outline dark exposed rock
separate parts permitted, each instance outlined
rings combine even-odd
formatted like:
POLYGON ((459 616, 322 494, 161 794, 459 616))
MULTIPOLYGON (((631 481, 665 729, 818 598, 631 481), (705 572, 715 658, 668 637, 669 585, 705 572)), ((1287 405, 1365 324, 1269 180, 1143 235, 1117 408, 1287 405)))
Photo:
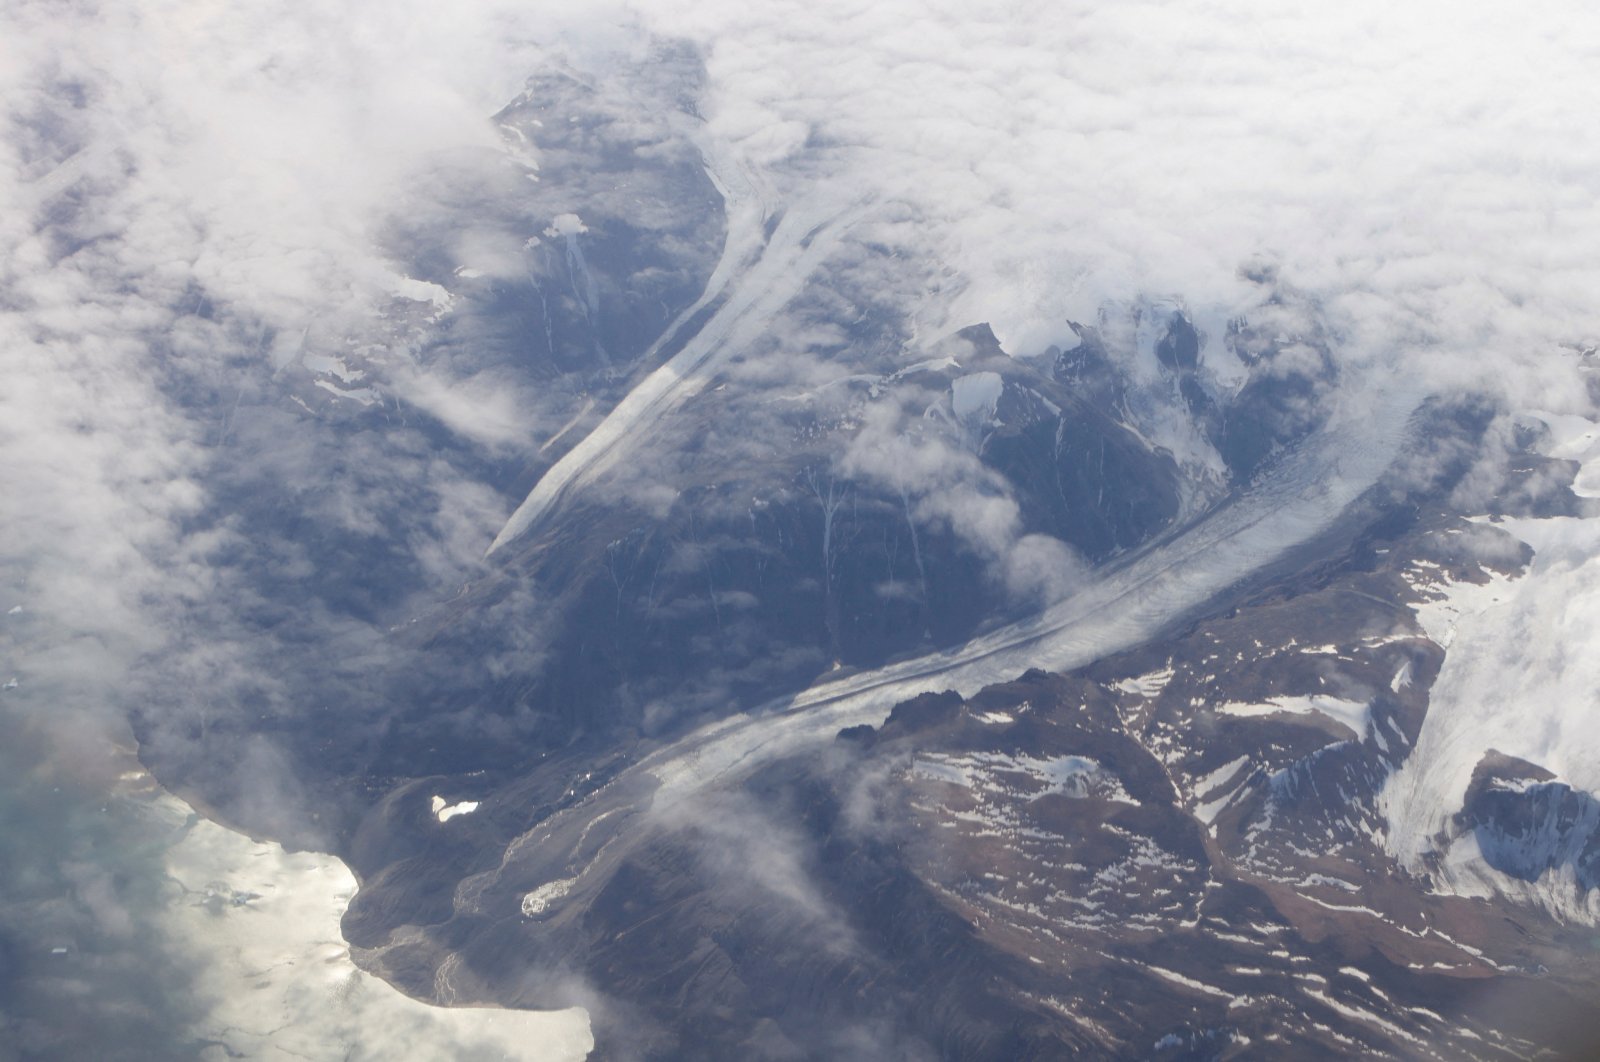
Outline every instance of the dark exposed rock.
POLYGON ((1565 784, 1545 768, 1491 750, 1476 767, 1461 810, 1453 817, 1456 829, 1473 834, 1482 857, 1494 869, 1524 881, 1536 881, 1554 869, 1570 876, 1581 892, 1600 887, 1600 803, 1592 795, 1565 784))

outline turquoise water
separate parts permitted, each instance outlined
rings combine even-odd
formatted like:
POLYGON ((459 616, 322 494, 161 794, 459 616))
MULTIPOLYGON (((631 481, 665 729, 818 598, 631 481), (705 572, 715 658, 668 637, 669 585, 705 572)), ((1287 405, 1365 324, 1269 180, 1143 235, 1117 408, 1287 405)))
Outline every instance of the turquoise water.
POLYGON ((114 745, 88 726, 73 727, 67 719, 31 720, 24 714, 25 699, 12 689, 0 701, 0 1059, 185 1059, 197 1057, 204 1046, 183 1034, 194 1015, 190 1005, 192 973, 168 951, 155 914, 169 889, 162 855, 173 840, 172 825, 155 819, 138 803, 113 796, 119 770, 132 767, 114 745))

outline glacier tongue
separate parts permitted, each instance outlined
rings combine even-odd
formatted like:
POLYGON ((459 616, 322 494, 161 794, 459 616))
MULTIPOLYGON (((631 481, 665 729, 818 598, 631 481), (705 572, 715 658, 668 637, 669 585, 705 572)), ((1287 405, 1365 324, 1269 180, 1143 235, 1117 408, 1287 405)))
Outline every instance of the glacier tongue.
MULTIPOLYGON (((1489 900, 1499 897, 1544 910, 1561 921, 1600 926, 1600 890, 1585 888, 1571 862, 1561 862, 1547 868, 1538 877, 1531 880, 1498 870, 1489 864, 1476 833, 1467 833, 1449 843, 1435 867, 1433 877, 1438 888, 1456 895, 1489 900)), ((1527 839, 1548 847, 1556 847, 1557 838, 1547 837, 1527 839)))
MULTIPOLYGON (((1592 651, 1594 632, 1600 628, 1600 520, 1557 517, 1546 519, 1506 519, 1495 524, 1534 548, 1534 559, 1523 578, 1486 584, 1441 584, 1438 598, 1419 607, 1419 619, 1431 639, 1449 650, 1432 690, 1430 707, 1413 754, 1387 784, 1378 802, 1389 823, 1387 846, 1411 871, 1424 871, 1463 804, 1476 767, 1490 749, 1545 767, 1579 792, 1600 793, 1600 655, 1592 651)), ((1534 883, 1511 878, 1486 866, 1471 836, 1455 840, 1438 866, 1437 884, 1467 896, 1491 890, 1593 922, 1595 905, 1573 901, 1558 867, 1534 883)), ((1560 449, 1584 462, 1578 478, 1600 474, 1600 446, 1591 430, 1579 432, 1564 424, 1560 449)))
POLYGON ((955 649, 820 684, 782 702, 712 724, 639 761, 585 800, 557 813, 508 845, 504 864, 531 881, 574 878, 562 888, 568 904, 592 894, 640 835, 643 823, 713 787, 745 777, 776 758, 830 741, 840 729, 861 723, 880 724, 895 704, 927 692, 953 689, 965 696, 1033 669, 1068 670, 1152 638, 1172 622, 1324 532, 1389 469, 1411 431, 1410 415, 1422 397, 1392 379, 1373 379, 1367 392, 1344 405, 1328 425, 1286 454, 1245 493, 1177 535, 1098 579, 1033 619, 995 630, 955 649), (603 852, 593 850, 589 826, 604 817, 613 823, 603 852))
MULTIPOLYGON (((711 315, 688 335, 680 351, 642 379, 589 435, 547 470, 486 550, 489 555, 525 534, 568 489, 603 472, 659 420, 700 389, 728 359, 742 351, 795 295, 866 209, 861 201, 822 196, 781 210, 766 175, 730 145, 702 135, 700 144, 708 176, 724 198, 729 230, 721 258, 699 300, 681 312, 640 361, 649 364, 666 344, 682 335, 702 312, 711 307, 711 315)), ((553 222, 551 232, 566 237, 571 255, 583 223, 575 215, 562 215, 553 222)))

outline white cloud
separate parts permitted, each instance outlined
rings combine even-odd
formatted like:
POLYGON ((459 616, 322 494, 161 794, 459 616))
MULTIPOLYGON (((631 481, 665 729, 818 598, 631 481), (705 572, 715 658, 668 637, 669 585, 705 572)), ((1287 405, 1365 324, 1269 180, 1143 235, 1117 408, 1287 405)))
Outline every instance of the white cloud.
POLYGON ((1600 18, 1586 5, 1549 0, 1529 7, 1464 10, 1453 4, 1286 4, 1247 0, 1208 4, 1013 4, 703 3, 651 4, 651 25, 710 41, 711 126, 730 138, 765 139, 775 124, 806 127, 816 150, 784 156, 792 187, 819 175, 915 204, 926 221, 914 239, 955 266, 969 284, 943 324, 991 320, 1004 341, 1026 350, 1062 338, 1066 315, 1089 321, 1101 301, 1146 293, 1174 293, 1203 308, 1240 301, 1233 270, 1249 255, 1270 250, 1289 277, 1325 302, 1347 334, 1348 356, 1430 355, 1446 377, 1476 379, 1516 359, 1532 392, 1556 390, 1568 381, 1546 353, 1559 341, 1593 334, 1595 147, 1572 130, 1576 101, 1592 98, 1600 18))
MULTIPOLYGON (((855 0, 657 3, 590 9, 580 21, 571 5, 427 5, 249 6, 149 1, 100 9, 27 8, 7 35, 13 113, 57 107, 61 81, 81 82, 88 107, 73 115, 81 181, 128 181, 114 204, 99 202, 99 225, 120 235, 121 261, 145 278, 192 279, 283 328, 386 284, 375 228, 387 211, 429 209, 412 196, 415 177, 449 153, 501 150, 487 117, 554 48, 594 73, 638 55, 640 29, 687 37, 708 50, 710 127, 780 174, 791 196, 818 183, 916 205, 921 223, 911 240, 955 266, 968 282, 963 298, 937 310, 950 326, 991 318, 1006 341, 1025 349, 1063 338, 1066 315, 1089 320, 1102 300, 1148 293, 1181 295, 1194 305, 1236 303, 1235 267, 1253 252, 1271 251, 1294 281, 1329 299, 1361 354, 1424 343, 1447 358, 1520 356, 1593 333, 1596 147, 1573 131, 1573 116, 1593 95, 1600 20, 1587 5, 1560 0, 1469 10, 1437 0, 1400 7, 1369 0, 1337 5, 1232 0, 1211 4, 861 4, 855 0)), ((16 177, 34 181, 63 160, 17 159, 16 177)), ((1558 386, 1552 371, 1530 386, 1558 386)))
MULTIPOLYGON (((920 262, 930 290, 904 292, 924 337, 986 319, 1015 352, 1070 340, 1066 319, 1092 321, 1107 302, 1178 296, 1202 318, 1220 321, 1256 297, 1235 270, 1265 255, 1324 312, 1345 360, 1398 362, 1444 387, 1492 386, 1521 404, 1572 412, 1589 404, 1561 345, 1600 339, 1600 143, 1582 128, 1600 89, 1600 12, 1575 0, 1473 6, 1434 0, 1131 2, 676 0, 608 4, 343 0, 323 5, 133 0, 9 5, 0 16, 0 490, 5 506, 0 577, 29 610, 23 680, 59 691, 58 708, 106 701, 135 659, 170 645, 172 616, 216 588, 215 552, 240 546, 225 528, 200 533, 184 524, 202 506, 216 441, 233 430, 230 400, 311 342, 333 343, 372 327, 372 314, 406 279, 408 262, 385 238, 394 220, 442 215, 443 173, 506 190, 501 167, 525 165, 529 149, 505 146, 489 118, 555 53, 596 79, 646 60, 649 33, 686 38, 706 51, 708 135, 736 144, 785 199, 817 205, 873 204, 860 229, 920 262), (182 410, 172 396, 174 379, 215 394, 182 410)), ((909 500, 1021 569, 1071 566, 1044 540, 1020 538, 1014 505, 985 491, 981 471, 926 450, 893 451, 933 489, 909 500)), ((496 451, 532 444, 518 388, 500 378, 419 371, 394 378, 451 429, 496 451)), ((464 571, 498 515, 494 496, 425 463, 419 475, 444 505, 418 563, 441 578, 464 571)), ((452 264, 514 278, 521 250, 492 228, 458 235, 452 264)), ((247 667, 224 636, 206 629, 192 666, 247 667)), ((369 498, 338 498, 353 529, 381 529, 385 513, 369 498)))
POLYGON ((1562 782, 1591 793, 1600 792, 1600 661, 1592 649, 1595 627, 1600 621, 1600 528, 1595 521, 1563 518, 1507 520, 1495 525, 1533 546, 1536 554, 1527 574, 1516 580, 1447 586, 1438 591, 1460 614, 1445 611, 1430 636, 1449 643, 1449 651, 1432 691, 1431 706, 1414 751, 1382 793, 1391 826, 1390 849, 1419 873, 1437 835, 1451 832, 1452 816, 1460 809, 1476 766, 1490 749, 1526 760, 1554 772, 1562 782))
MULTIPOLYGON (((929 337, 984 319, 1018 352, 1068 340, 1067 317, 1091 321, 1107 303, 1179 296, 1199 319, 1220 322, 1258 297, 1235 274, 1242 261, 1268 259, 1324 311, 1342 359, 1397 361, 1444 387, 1493 386, 1542 409, 1578 410, 1589 402, 1559 344, 1596 339, 1598 144, 1573 130, 1596 85, 1600 14, 1571 0, 1465 10, 1454 4, 1219 2, 859 4, 859 0, 667 0, 637 5, 348 3, 319 7, 147 1, 15 6, 1 16, 0 341, 11 369, 0 397, 0 488, 11 502, 4 576, 38 600, 44 617, 94 644, 106 675, 164 638, 151 602, 205 592, 215 539, 184 539, 177 527, 201 505, 212 443, 236 430, 225 396, 244 393, 253 372, 363 332, 406 275, 405 248, 386 244, 394 220, 446 215, 448 191, 464 182, 511 196, 538 144, 506 146, 488 118, 553 57, 594 80, 649 60, 650 34, 684 38, 704 49, 709 78, 698 104, 712 137, 737 144, 782 198, 811 205, 872 203, 857 232, 924 263, 883 278, 929 337), (168 397, 174 375, 213 387, 220 408, 177 409, 168 397)), ((387 382, 467 439, 501 453, 532 445, 532 388, 494 374, 405 369, 400 358, 387 382)), ((946 464, 947 489, 915 500, 1003 558, 1017 536, 1015 511, 946 464)), ((453 571, 495 503, 440 471, 437 496, 473 498, 471 525, 449 524, 447 545, 420 547, 430 569, 453 571)), ((496 227, 455 237, 451 265, 514 279, 521 250, 496 227)), ((346 500, 352 526, 381 527, 370 501, 346 500)), ((874 267, 855 249, 851 268, 869 285, 874 267)))

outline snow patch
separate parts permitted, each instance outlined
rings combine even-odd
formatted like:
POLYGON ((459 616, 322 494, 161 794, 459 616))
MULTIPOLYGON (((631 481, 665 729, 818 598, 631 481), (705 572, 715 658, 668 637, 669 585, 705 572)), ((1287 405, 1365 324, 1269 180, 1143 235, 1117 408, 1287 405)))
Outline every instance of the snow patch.
POLYGON ((913 774, 927 779, 991 793, 1035 799, 1044 795, 1058 794, 1074 798, 1096 798, 1131 804, 1139 803, 1125 790, 1118 778, 1093 759, 1071 755, 1046 759, 999 753, 978 752, 959 755, 932 753, 919 754, 912 767, 913 774))
POLYGON ((912 772, 914 776, 967 788, 973 788, 974 784, 971 772, 965 767, 935 758, 920 757, 913 763, 912 772))
POLYGON ((1431 641, 1448 651, 1454 642, 1458 628, 1465 617, 1479 615, 1509 598, 1509 587, 1513 580, 1497 572, 1492 572, 1487 583, 1458 582, 1436 576, 1408 577, 1413 587, 1430 596, 1411 606, 1418 622, 1431 641))
POLYGON ((1592 456, 1600 441, 1600 425, 1588 418, 1572 414, 1561 414, 1544 411, 1530 411, 1530 415, 1542 420, 1550 431, 1548 444, 1543 451, 1547 456, 1560 459, 1583 459, 1592 456))
POLYGON ((444 798, 435 794, 431 799, 431 809, 438 821, 442 823, 461 815, 469 814, 477 810, 480 805, 479 801, 462 801, 452 805, 448 805, 444 798))
POLYGON ((552 238, 557 236, 568 237, 587 233, 589 230, 580 217, 574 213, 564 213, 556 216, 544 231, 544 235, 552 238))
POLYGON ((964 420, 973 419, 982 413, 982 419, 989 421, 995 420, 997 406, 1005 384, 1002 377, 996 372, 980 372, 956 378, 952 384, 952 408, 958 418, 964 420))
POLYGON ((1174 674, 1173 669, 1169 667, 1131 678, 1121 680, 1115 684, 1115 688, 1125 693, 1136 695, 1148 699, 1152 699, 1160 695, 1170 682, 1174 674))
MULTIPOLYGON (((1575 864, 1570 860, 1559 862, 1531 881, 1496 870, 1485 860, 1476 833, 1466 833, 1450 844, 1439 862, 1435 877, 1435 887, 1449 894, 1492 901, 1500 899, 1543 910, 1559 921, 1583 925, 1600 925, 1600 889, 1586 890, 1577 878, 1575 864)), ((1528 844, 1555 843, 1556 838, 1542 838, 1536 834, 1522 839, 1528 844)))
POLYGON ((1217 705, 1214 710, 1221 714, 1239 717, 1252 717, 1282 714, 1303 714, 1318 713, 1344 726, 1355 734, 1358 739, 1364 738, 1370 725, 1370 702, 1354 701, 1323 695, 1303 696, 1270 698, 1261 703, 1228 702, 1217 705))
POLYGON ((891 381, 896 381, 921 372, 937 372, 952 368, 960 368, 959 364, 953 356, 935 359, 924 360, 906 366, 898 370, 887 378, 891 381))
POLYGON ((1146 969, 1160 977, 1171 982, 1207 995, 1220 998, 1232 998, 1232 994, 1171 970, 1153 965, 1146 965, 1146 969))
POLYGON ((521 902, 521 912, 526 917, 534 917, 546 911, 553 903, 567 895, 576 883, 575 877, 550 882, 524 895, 521 902))
POLYGON ((364 371, 351 368, 340 358, 324 354, 307 353, 301 356, 301 363, 306 369, 314 374, 331 375, 346 383, 353 383, 363 379, 366 375, 364 371))
POLYGON ((1397 693, 1412 686, 1412 662, 1408 660, 1397 671, 1390 684, 1391 690, 1397 693))
POLYGON ((1243 755, 1194 781, 1193 792, 1198 797, 1203 797, 1231 781, 1241 768, 1251 762, 1249 755, 1243 755))
POLYGON ((1383 1031, 1392 1037, 1404 1040, 1418 1046, 1424 1046, 1424 1041, 1400 1027, 1363 1008, 1336 999, 1323 991, 1302 986, 1301 990, 1304 994, 1345 1017, 1367 1023, 1383 1031))
POLYGON ((358 402, 365 407, 382 402, 381 396, 372 388, 343 389, 327 379, 316 379, 314 385, 340 398, 350 399, 358 402))
POLYGON ((1214 799, 1198 804, 1195 809, 1195 817, 1208 827, 1213 824, 1218 814, 1228 806, 1239 793, 1242 785, 1214 799))
POLYGON ((400 298, 416 302, 426 302, 432 304, 438 313, 449 308, 453 298, 449 291, 438 284, 397 275, 392 279, 391 292, 400 298))

